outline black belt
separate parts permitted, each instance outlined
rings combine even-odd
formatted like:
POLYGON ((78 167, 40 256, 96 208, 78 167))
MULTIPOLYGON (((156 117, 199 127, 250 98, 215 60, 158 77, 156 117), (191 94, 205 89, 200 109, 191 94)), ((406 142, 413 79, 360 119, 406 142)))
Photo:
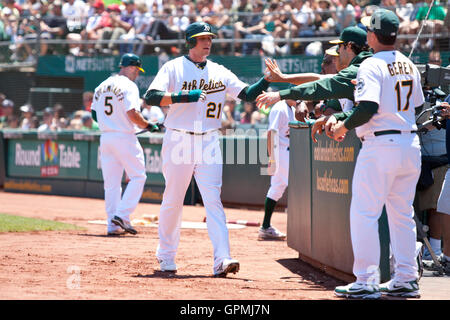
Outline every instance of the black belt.
MULTIPOLYGON (((380 131, 377 131, 373 133, 375 137, 376 136, 386 135, 393 134, 402 134, 402 131, 400 130, 384 130, 380 131)), ((417 133, 417 131, 413 130, 411 131, 403 131, 406 133, 417 133)), ((365 140, 363 136, 361 139, 361 141, 363 141, 365 140)))
POLYGON ((171 129, 175 131, 184 133, 192 135, 205 135, 210 133, 214 131, 215 131, 217 130, 212 130, 204 132, 194 132, 183 130, 175 129, 171 129))

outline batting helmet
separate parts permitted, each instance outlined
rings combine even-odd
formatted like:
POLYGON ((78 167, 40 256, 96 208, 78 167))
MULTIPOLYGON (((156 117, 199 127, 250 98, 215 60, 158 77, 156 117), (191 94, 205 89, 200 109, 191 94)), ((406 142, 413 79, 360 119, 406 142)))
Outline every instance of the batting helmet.
POLYGON ((210 24, 203 22, 196 22, 189 25, 186 30, 186 46, 190 49, 195 47, 196 43, 197 43, 196 38, 197 37, 205 35, 210 35, 214 37, 216 37, 217 36, 213 29, 213 28, 210 24))
POLYGON ((143 68, 142 67, 142 62, 140 58, 136 55, 132 53, 125 53, 121 58, 119 65, 119 67, 136 66, 140 71, 145 72, 143 68))

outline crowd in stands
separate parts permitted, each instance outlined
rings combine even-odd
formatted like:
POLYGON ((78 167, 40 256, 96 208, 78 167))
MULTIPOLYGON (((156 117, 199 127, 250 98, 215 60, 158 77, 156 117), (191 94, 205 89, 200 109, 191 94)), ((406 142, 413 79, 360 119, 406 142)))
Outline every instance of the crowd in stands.
MULTIPOLYGON (((218 37, 222 40, 213 49, 220 54, 263 54, 267 55, 301 53, 322 54, 321 48, 317 49, 317 43, 312 41, 310 49, 307 45, 309 41, 299 41, 291 43, 282 39, 337 36, 344 27, 360 24, 361 17, 369 15, 378 7, 385 7, 396 12, 401 21, 400 34, 413 36, 417 34, 422 22, 426 16, 430 2, 435 1, 423 34, 449 32, 450 18, 447 14, 449 2, 429 0, 280 0, 142 0, 0 0, 0 41, 9 41, 13 61, 33 60, 36 55, 55 54, 72 54, 77 56, 105 54, 113 54, 117 55, 132 51, 139 55, 158 52, 159 47, 151 45, 156 40, 184 39, 184 31, 189 24, 195 21, 203 20, 217 28, 218 37), (44 39, 68 40, 67 44, 49 45, 42 40, 38 49, 25 40, 35 40, 38 36, 44 39), (80 45, 81 40, 91 40, 80 45)), ((416 48, 420 50, 431 50, 436 44, 428 37, 416 48)), ((169 45, 162 48, 170 54, 178 54, 183 46, 169 45)), ((411 46, 413 39, 407 38, 403 40, 402 45, 411 46)))
POLYGON ((87 92, 82 96, 86 96, 90 100, 84 100, 84 105, 81 109, 70 113, 65 111, 63 105, 58 102, 51 107, 47 107, 42 110, 37 110, 29 103, 21 106, 18 108, 12 100, 8 99, 5 94, 0 93, 0 129, 16 129, 27 130, 48 131, 77 130, 85 130, 96 131, 99 129, 97 123, 92 118, 90 110, 90 105, 93 96, 92 92, 87 92))
MULTIPOLYGON (((36 38, 39 29, 43 38, 71 40, 68 50, 70 54, 81 55, 108 53, 113 54, 132 51, 142 55, 144 48, 142 43, 135 45, 125 42, 118 45, 108 40, 154 40, 184 37, 183 33, 188 24, 200 18, 216 27, 220 39, 259 39, 261 42, 232 42, 241 54, 255 54, 262 50, 271 54, 287 54, 286 44, 272 42, 275 38, 296 37, 305 38, 329 35, 335 37, 343 28, 360 23, 361 17, 371 14, 377 6, 390 8, 396 12, 401 21, 401 29, 404 34, 417 34, 421 21, 425 18, 431 0, 425 2, 401 0, 278 0, 270 1, 256 0, 93 0, 10 0, 0 0, 0 40, 10 41, 17 59, 20 54, 31 56, 32 48, 20 40, 36 38), (83 45, 76 42, 83 39, 105 41, 83 45)), ((48 130, 98 130, 97 124, 91 120, 90 109, 93 92, 86 92, 83 96, 83 108, 69 114, 58 104, 36 111, 32 105, 27 104, 18 108, 5 94, 0 94, 0 128, 14 128, 48 130)), ((255 104, 237 102, 232 99, 226 99, 222 115, 223 131, 245 125, 267 124, 267 113, 256 108, 255 104)), ((435 1, 428 18, 429 22, 423 32, 448 32, 450 18, 446 13, 448 4, 435 1)), ((145 117, 153 122, 163 122, 169 108, 142 105, 142 111, 145 117)), ((51 46, 41 42, 40 54, 58 53, 63 47, 51 46)), ((425 37, 420 46, 429 51, 434 47, 433 38, 425 37)), ((218 49, 225 53, 230 43, 218 42, 218 49)), ((400 41, 403 48, 411 44, 412 40, 407 38, 400 41)), ((314 51, 314 42, 310 42, 310 51, 314 51)), ((434 59, 431 53, 430 62, 434 59)))

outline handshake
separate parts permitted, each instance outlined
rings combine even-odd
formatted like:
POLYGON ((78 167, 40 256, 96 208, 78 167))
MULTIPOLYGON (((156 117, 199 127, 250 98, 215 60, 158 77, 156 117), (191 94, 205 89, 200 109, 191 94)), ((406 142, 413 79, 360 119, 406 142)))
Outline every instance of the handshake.
POLYGON ((344 125, 344 121, 339 121, 332 115, 327 116, 323 116, 315 121, 311 130, 311 137, 314 142, 317 143, 315 136, 317 133, 322 134, 325 130, 326 135, 330 138, 335 140, 339 142, 343 141, 348 130, 344 125))

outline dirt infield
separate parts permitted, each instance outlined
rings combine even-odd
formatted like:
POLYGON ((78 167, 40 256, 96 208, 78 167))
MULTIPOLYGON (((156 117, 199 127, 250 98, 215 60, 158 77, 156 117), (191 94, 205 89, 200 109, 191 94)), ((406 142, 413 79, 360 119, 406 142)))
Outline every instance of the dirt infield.
MULTIPOLYGON (((248 227, 229 231, 232 256, 241 262, 240 272, 227 278, 212 278, 212 246, 205 229, 182 229, 180 245, 176 261, 179 269, 177 275, 168 275, 158 271, 159 265, 154 256, 158 241, 157 228, 137 226, 139 234, 135 236, 106 237, 106 226, 87 223, 88 221, 105 219, 103 200, 81 198, 7 193, 0 191, 0 212, 30 217, 46 219, 75 224, 86 229, 81 231, 61 231, 18 233, 0 233, 0 299, 67 299, 206 300, 307 300, 336 299, 333 294, 334 287, 343 283, 298 260, 298 253, 287 246, 286 242, 257 240, 257 227, 248 227)), ((233 220, 262 221, 263 212, 237 209, 226 209, 227 219, 233 220)), ((203 206, 184 206, 183 221, 202 222, 205 214, 203 206)), ((145 214, 158 214, 159 205, 140 203, 132 219, 138 218, 145 214)), ((273 224, 286 233, 287 214, 277 211, 272 218, 273 224)))
MULTIPOLYGON (((251 300, 334 299, 332 289, 340 282, 298 261, 298 253, 287 247, 286 241, 257 241, 257 227, 248 227, 229 231, 232 256, 241 262, 241 271, 226 278, 212 278, 212 246, 205 229, 182 229, 180 245, 176 261, 179 270, 176 275, 169 276, 158 271, 159 266, 154 255, 158 242, 157 228, 137 226, 138 236, 106 237, 106 226, 90 224, 90 220, 105 219, 103 200, 81 198, 7 193, 0 191, 0 212, 76 224, 87 229, 82 231, 62 231, 19 233, 0 233, 2 248, 0 255, 0 299, 152 299, 201 300, 206 299, 251 300)), ((263 212, 233 209, 226 209, 227 219, 232 220, 262 221, 263 212)), ((185 206, 182 221, 202 222, 205 215, 203 207, 185 206)), ((159 205, 140 203, 132 218, 138 218, 145 214, 159 214, 159 205)), ((286 213, 275 212, 272 223, 286 233, 286 213)))

